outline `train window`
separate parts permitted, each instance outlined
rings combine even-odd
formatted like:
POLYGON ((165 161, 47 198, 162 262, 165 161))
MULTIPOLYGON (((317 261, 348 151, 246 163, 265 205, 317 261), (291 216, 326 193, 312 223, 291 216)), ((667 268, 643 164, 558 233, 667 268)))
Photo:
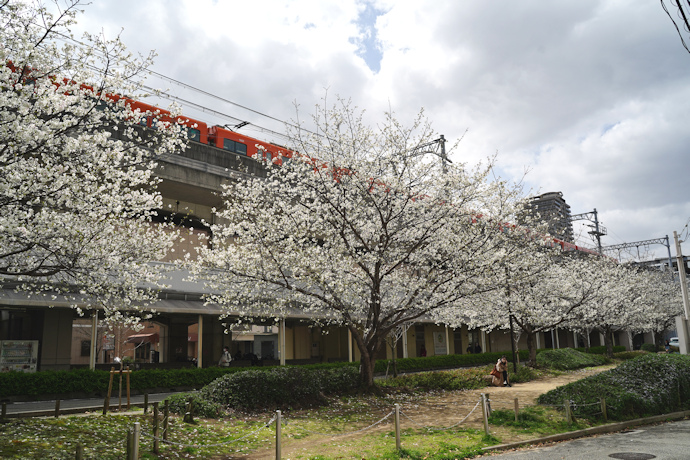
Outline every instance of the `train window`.
POLYGON ((187 135, 188 139, 193 141, 200 142, 200 130, 192 128, 187 128, 187 135))
POLYGON ((243 155, 247 155, 247 148, 245 144, 238 142, 233 141, 229 139, 223 139, 223 149, 227 150, 243 155))
POLYGON ((235 151, 235 142, 229 139, 224 139, 223 142, 223 149, 231 151, 235 151))

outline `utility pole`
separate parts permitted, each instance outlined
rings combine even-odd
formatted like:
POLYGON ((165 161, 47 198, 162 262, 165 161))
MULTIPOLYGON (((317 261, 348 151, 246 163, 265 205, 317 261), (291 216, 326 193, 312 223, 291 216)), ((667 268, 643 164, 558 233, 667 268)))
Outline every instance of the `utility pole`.
POLYGON ((688 306, 689 302, 684 259, 682 254, 680 242, 676 231, 674 231, 674 238, 676 249, 677 264, 678 270, 684 309, 684 316, 680 316, 676 317, 677 331, 679 336, 680 354, 688 354, 688 344, 689 340, 688 329, 688 306))

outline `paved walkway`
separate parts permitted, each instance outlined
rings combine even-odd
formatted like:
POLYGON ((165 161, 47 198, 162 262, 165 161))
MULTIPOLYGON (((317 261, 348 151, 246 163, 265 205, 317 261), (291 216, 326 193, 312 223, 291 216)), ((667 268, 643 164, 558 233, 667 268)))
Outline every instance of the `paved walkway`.
MULTIPOLYGON (((6 403, 7 416, 11 417, 26 416, 50 416, 55 414, 56 404, 56 400, 47 400, 43 401, 11 402, 6 403)), ((104 398, 86 398, 82 399, 66 399, 60 401, 60 414, 65 414, 86 412, 93 411, 102 411, 104 404, 104 398)), ((162 401, 169 396, 177 393, 173 392, 163 393, 149 394, 148 397, 149 404, 162 401)), ((136 406, 143 407, 144 401, 144 395, 135 395, 130 398, 131 404, 136 406)), ((111 410, 117 410, 119 406, 119 398, 117 392, 111 396, 110 404, 111 410)), ((122 406, 124 411, 127 403, 126 395, 122 396, 122 406)))
POLYGON ((489 458, 495 458, 509 460, 599 460, 619 459, 624 460, 687 460, 690 456, 690 420, 681 420, 664 424, 643 426, 627 429, 617 433, 585 438, 559 443, 544 447, 527 449, 514 452, 499 454, 489 458))

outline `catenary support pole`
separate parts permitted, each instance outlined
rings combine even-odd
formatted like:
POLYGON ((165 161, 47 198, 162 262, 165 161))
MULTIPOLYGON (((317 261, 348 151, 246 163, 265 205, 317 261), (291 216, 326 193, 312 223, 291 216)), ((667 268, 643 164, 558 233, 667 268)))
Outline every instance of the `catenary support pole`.
POLYGON ((678 270, 682 298, 684 310, 684 315, 676 317, 676 323, 679 340, 680 354, 688 354, 690 348, 689 345, 690 338, 688 332, 688 324, 690 305, 685 268, 685 262, 682 254, 681 245, 676 231, 674 231, 674 238, 676 249, 677 266, 678 270))

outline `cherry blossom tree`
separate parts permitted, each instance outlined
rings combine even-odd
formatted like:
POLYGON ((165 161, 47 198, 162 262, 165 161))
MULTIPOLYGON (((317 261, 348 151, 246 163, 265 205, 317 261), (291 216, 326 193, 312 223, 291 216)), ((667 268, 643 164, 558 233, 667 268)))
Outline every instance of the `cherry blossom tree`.
POLYGON ((285 317, 291 309, 298 309, 316 322, 347 326, 361 355, 362 385, 371 388, 376 355, 396 328, 422 318, 444 320, 440 314, 466 297, 496 289, 491 277, 492 268, 504 260, 517 234, 500 231, 503 222, 514 221, 520 199, 520 189, 492 176, 492 162, 473 168, 460 164, 447 164, 444 169, 419 151, 436 137, 421 115, 407 128, 389 113, 375 129, 363 123, 362 114, 347 101, 339 100, 332 108, 318 107, 314 120, 319 129, 318 136, 304 130, 293 133, 293 147, 300 153, 281 166, 269 167, 267 178, 246 178, 225 188, 223 210, 217 210, 217 225, 213 226, 213 248, 201 251, 199 261, 213 293, 208 299, 221 305, 229 315, 285 317))
POLYGON ((0 2, 0 280, 4 285, 43 293, 53 299, 61 293, 69 296, 81 305, 98 303, 112 313, 119 307, 131 308, 151 297, 154 292, 141 286, 155 286, 159 275, 147 262, 161 259, 169 248, 173 234, 152 223, 155 210, 162 207, 154 173, 156 157, 164 153, 173 153, 184 146, 183 133, 179 126, 160 122, 151 130, 137 125, 147 114, 135 111, 118 94, 136 95, 137 87, 129 81, 142 75, 151 62, 151 56, 134 58, 118 39, 111 40, 87 34, 77 43, 69 32, 81 8, 78 0, 68 0, 51 5, 52 13, 40 3, 9 1, 0 2))
POLYGON ((568 324, 569 328, 586 333, 593 330, 600 332, 604 337, 607 356, 613 358, 613 333, 619 331, 638 331, 644 329, 646 310, 650 308, 649 303, 644 299, 648 292, 648 285, 645 281, 644 274, 628 264, 621 264, 612 260, 604 259, 604 263, 599 264, 596 275, 600 277, 604 284, 594 300, 576 311, 568 324))
POLYGON ((683 313, 682 302, 678 284, 672 280, 667 273, 656 270, 637 268, 635 275, 636 289, 640 292, 640 296, 635 300, 638 304, 636 322, 630 326, 631 332, 652 332, 654 344, 657 348, 661 345, 662 333, 675 327, 675 317, 683 313))
POLYGON ((512 317, 517 337, 525 333, 530 363, 536 364, 536 336, 539 332, 548 331, 560 326, 570 320, 576 310, 585 306, 597 299, 605 285, 604 278, 597 275, 599 265, 605 262, 598 256, 588 254, 562 253, 557 249, 524 246, 519 256, 508 261, 504 267, 504 275, 500 282, 505 288, 493 292, 490 297, 485 298, 481 308, 470 308, 463 311, 472 327, 480 327, 486 330, 499 329, 510 330, 510 318, 512 317))

